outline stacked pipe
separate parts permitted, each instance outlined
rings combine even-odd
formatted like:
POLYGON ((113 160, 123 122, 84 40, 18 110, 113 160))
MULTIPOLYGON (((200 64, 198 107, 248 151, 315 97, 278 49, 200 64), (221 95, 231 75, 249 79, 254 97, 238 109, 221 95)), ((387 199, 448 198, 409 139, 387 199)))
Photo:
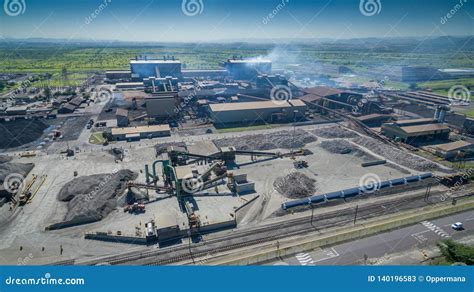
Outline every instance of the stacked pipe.
POLYGON ((354 188, 347 189, 339 191, 318 195, 303 199, 286 202, 281 205, 281 208, 284 210, 295 207, 314 204, 336 200, 354 197, 368 193, 372 193, 375 190, 390 188, 395 186, 404 185, 414 182, 418 182, 433 176, 432 173, 425 173, 423 174, 417 175, 401 178, 389 180, 374 184, 369 187, 367 186, 361 186, 354 188))

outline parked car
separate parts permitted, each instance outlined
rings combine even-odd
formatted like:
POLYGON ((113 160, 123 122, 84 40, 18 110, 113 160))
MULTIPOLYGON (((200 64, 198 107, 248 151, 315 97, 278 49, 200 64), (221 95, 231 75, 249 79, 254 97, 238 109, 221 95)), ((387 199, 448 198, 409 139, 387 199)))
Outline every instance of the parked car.
POLYGON ((459 231, 464 229, 463 227, 463 223, 459 222, 457 222, 451 225, 452 229, 459 231))

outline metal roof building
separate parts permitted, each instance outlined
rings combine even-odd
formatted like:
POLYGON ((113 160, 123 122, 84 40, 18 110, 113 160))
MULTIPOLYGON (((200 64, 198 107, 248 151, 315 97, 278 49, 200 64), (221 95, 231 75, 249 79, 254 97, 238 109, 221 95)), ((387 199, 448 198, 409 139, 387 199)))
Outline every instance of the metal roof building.
POLYGON ((384 135, 393 139, 401 141, 410 144, 416 144, 428 141, 443 140, 449 139, 450 129, 446 124, 438 123, 432 119, 416 119, 414 120, 405 120, 392 123, 386 123, 382 125, 381 130, 384 135))
POLYGON ((210 114, 215 124, 221 125, 241 123, 244 124, 249 124, 267 122, 284 122, 293 121, 294 118, 299 119, 304 116, 304 114, 307 108, 304 102, 300 100, 280 101, 273 101, 246 102, 227 103, 213 104, 209 105, 210 114))
POLYGON ((120 140, 127 140, 129 141, 138 140, 141 138, 153 138, 157 137, 170 136, 170 127, 166 123, 162 125, 140 126, 132 127, 112 128, 112 135, 115 139, 120 140))

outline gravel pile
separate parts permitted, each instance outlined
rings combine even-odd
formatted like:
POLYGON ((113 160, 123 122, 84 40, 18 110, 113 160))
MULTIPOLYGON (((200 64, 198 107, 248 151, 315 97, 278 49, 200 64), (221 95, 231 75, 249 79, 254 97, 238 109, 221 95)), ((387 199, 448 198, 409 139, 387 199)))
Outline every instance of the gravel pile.
POLYGON ((9 156, 1 155, 0 156, 0 164, 8 162, 12 160, 13 158, 9 156))
POLYGON ((113 209, 117 207, 120 198, 123 194, 126 188, 127 181, 136 179, 137 174, 129 170, 122 170, 111 174, 102 174, 79 177, 67 183, 60 191, 57 197, 59 201, 67 202, 68 211, 62 224, 68 225, 64 227, 97 221, 102 219, 110 213, 113 209))
POLYGON ((267 150, 280 148, 284 149, 299 148, 303 147, 307 144, 317 141, 317 137, 306 131, 299 129, 295 131, 282 131, 263 134, 250 135, 218 139, 214 140, 215 145, 218 147, 234 146, 238 150, 267 150))
POLYGON ((345 140, 329 140, 325 141, 321 141, 320 147, 328 151, 329 152, 337 154, 347 154, 352 152, 357 149, 352 145, 352 144, 345 140))
POLYGON ((162 154, 167 152, 168 147, 172 146, 175 147, 183 147, 183 148, 187 145, 183 142, 169 142, 167 143, 163 143, 155 145, 156 152, 156 156, 160 156, 162 154))
POLYGON ((310 131, 317 136, 324 138, 354 138, 359 136, 357 134, 353 132, 337 126, 333 126, 331 127, 321 128, 310 131))
POLYGON ((435 163, 417 156, 411 154, 388 145, 371 138, 359 136, 352 141, 372 151, 377 154, 395 162, 406 167, 419 171, 428 171, 441 170, 441 168, 435 163))
POLYGON ((0 123, 0 149, 5 149, 12 148, 24 145, 32 142, 40 138, 43 134, 44 130, 48 128, 46 124, 40 120, 27 120, 21 119, 16 121, 4 122, 0 123))
POLYGON ((299 172, 293 172, 285 176, 279 177, 274 181, 273 185, 276 190, 281 194, 288 198, 295 199, 301 198, 305 198, 313 195, 316 191, 316 180, 310 178, 304 174, 299 172))

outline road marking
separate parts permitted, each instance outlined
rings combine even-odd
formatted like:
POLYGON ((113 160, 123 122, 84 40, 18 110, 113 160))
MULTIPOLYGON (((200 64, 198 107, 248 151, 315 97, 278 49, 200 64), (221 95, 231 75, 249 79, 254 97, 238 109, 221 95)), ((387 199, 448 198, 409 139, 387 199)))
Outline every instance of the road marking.
POLYGON ((306 253, 300 253, 296 255, 296 259, 300 262, 301 265, 306 266, 304 265, 314 264, 314 262, 311 256, 312 255, 310 255, 306 253))
MULTIPOLYGON (((411 236, 415 238, 419 243, 423 243, 423 242, 428 240, 427 238, 420 234, 412 234, 411 236)), ((423 234, 425 232, 424 230, 423 234)))
POLYGON ((440 236, 444 238, 449 238, 450 236, 449 234, 440 227, 437 226, 431 222, 427 221, 424 221, 420 223, 425 226, 427 228, 440 236))

